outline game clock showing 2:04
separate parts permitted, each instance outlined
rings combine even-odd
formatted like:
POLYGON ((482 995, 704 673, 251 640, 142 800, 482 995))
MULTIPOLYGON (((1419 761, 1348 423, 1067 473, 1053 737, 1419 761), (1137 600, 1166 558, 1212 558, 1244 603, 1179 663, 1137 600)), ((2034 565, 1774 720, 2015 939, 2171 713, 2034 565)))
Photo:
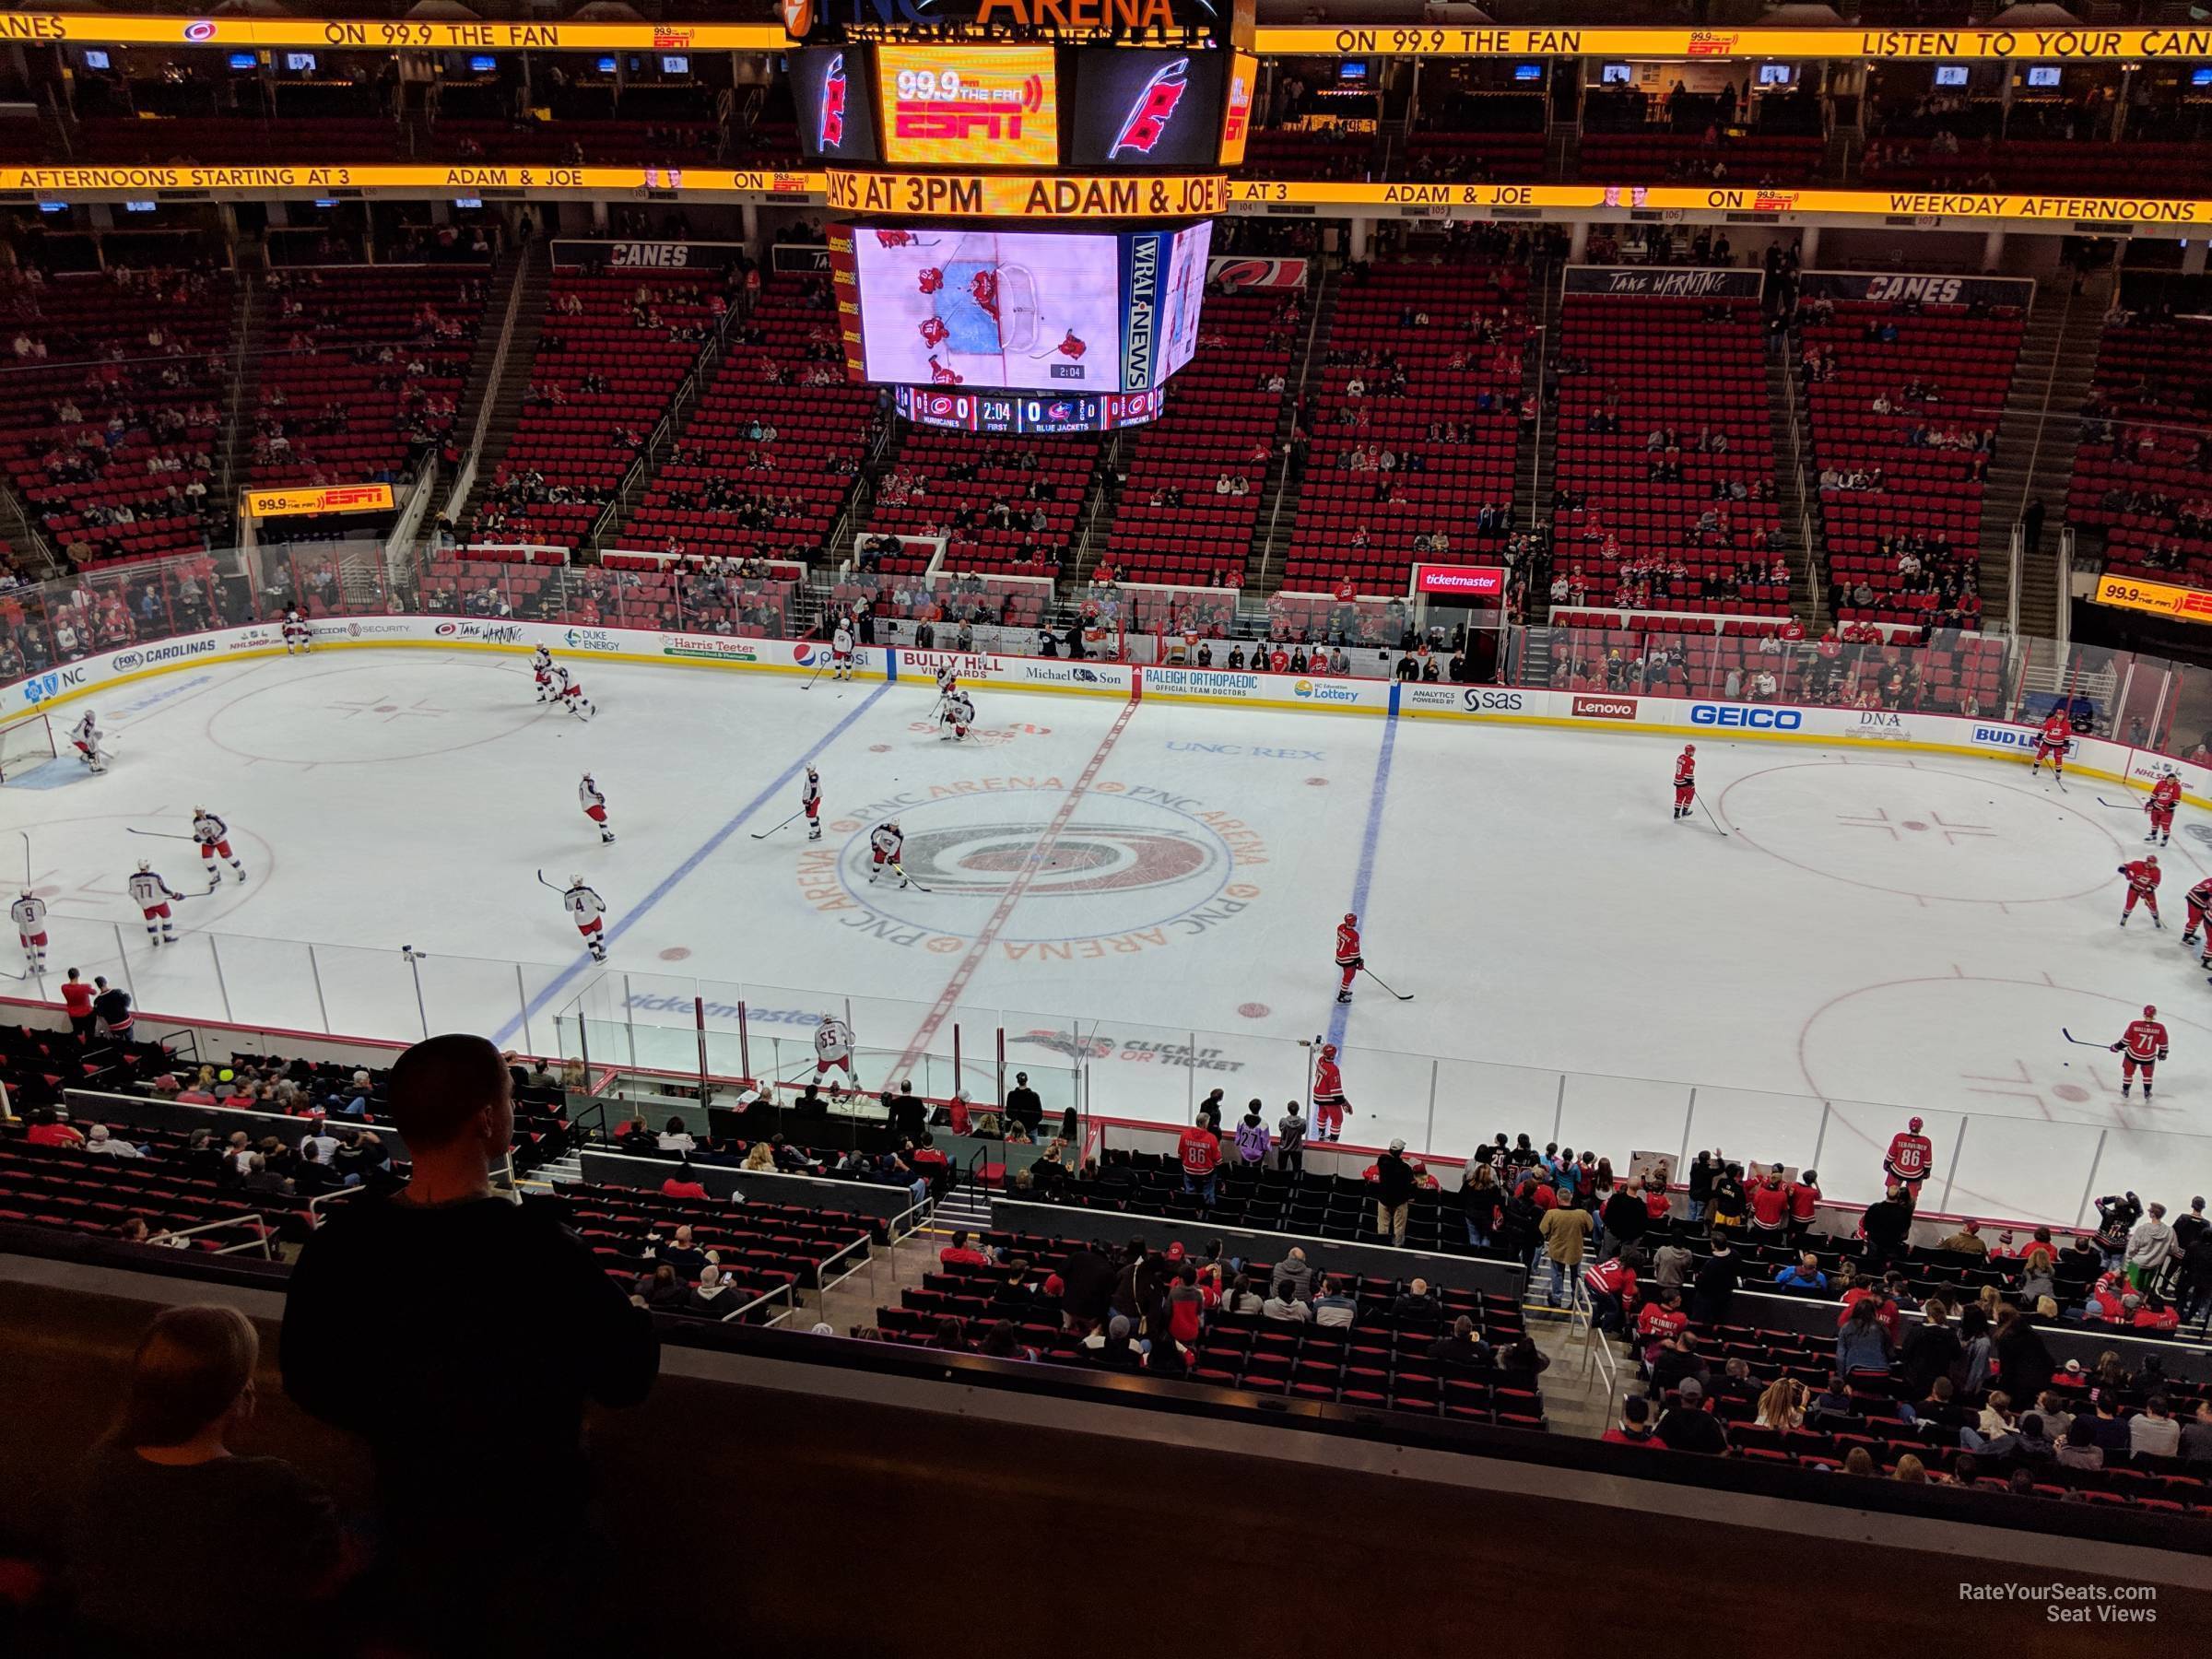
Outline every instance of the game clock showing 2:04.
POLYGON ((1250 96, 1248 65, 1241 55, 1221 51, 934 43, 928 46, 856 42, 793 52, 789 66, 806 153, 822 160, 959 169, 1194 169, 1223 163, 1225 103, 1234 127, 1229 147, 1240 152, 1250 96))

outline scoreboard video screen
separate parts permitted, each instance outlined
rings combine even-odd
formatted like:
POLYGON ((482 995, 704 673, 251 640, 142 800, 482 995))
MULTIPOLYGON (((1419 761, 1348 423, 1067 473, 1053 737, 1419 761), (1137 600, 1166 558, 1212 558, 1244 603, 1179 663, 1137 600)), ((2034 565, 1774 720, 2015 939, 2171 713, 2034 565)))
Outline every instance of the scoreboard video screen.
POLYGON ((1054 50, 1049 46, 909 46, 886 43, 876 47, 877 78, 883 118, 882 159, 895 165, 1050 169, 1058 165, 1059 89, 1054 50))
POLYGON ((947 228, 854 228, 853 245, 862 368, 866 380, 884 383, 1062 394, 1143 392, 1161 385, 1194 354, 1212 228, 1206 221, 1177 231, 1029 232, 947 228))

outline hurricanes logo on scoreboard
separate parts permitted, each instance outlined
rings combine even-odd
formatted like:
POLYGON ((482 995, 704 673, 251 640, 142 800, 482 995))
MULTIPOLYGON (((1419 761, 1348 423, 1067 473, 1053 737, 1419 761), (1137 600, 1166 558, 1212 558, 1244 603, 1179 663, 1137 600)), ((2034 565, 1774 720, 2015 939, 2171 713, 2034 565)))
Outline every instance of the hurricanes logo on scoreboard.
POLYGON ((831 61, 823 79, 818 146, 825 152, 838 149, 844 142, 848 86, 845 55, 839 52, 831 61))
POLYGON ((1121 122, 1116 137, 1108 153, 1110 160, 1127 153, 1148 155, 1153 152, 1187 90, 1189 58, 1178 58, 1154 74, 1121 122))

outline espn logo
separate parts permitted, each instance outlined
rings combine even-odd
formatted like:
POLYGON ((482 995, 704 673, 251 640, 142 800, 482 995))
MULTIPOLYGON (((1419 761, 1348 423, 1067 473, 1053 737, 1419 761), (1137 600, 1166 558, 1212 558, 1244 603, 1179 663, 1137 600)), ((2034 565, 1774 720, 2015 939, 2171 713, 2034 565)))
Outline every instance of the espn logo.
POLYGON ((1693 29, 1687 43, 1685 57, 1724 57, 1732 55, 1739 37, 1735 32, 1724 33, 1693 29))
POLYGON ((1604 697, 1578 694, 1571 699, 1571 712, 1576 717, 1617 721, 1633 721, 1637 715, 1638 700, 1634 698, 1604 697))
POLYGON ((1041 112, 1046 102, 1043 77, 1033 74, 1024 80, 1016 98, 994 97, 987 88, 976 88, 969 96, 912 100, 901 96, 894 105, 893 132, 898 138, 916 140, 964 140, 977 136, 994 144, 1021 138, 1024 116, 1041 112))

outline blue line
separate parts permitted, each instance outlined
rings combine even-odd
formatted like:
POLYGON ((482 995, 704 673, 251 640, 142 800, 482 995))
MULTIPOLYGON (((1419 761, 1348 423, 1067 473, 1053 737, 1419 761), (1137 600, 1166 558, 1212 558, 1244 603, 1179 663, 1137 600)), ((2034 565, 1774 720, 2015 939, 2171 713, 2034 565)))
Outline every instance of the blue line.
MULTIPOLYGON (((888 677, 728 820, 606 934, 608 945, 615 943, 711 856, 752 817, 784 790, 802 771, 837 741, 891 688, 888 677)), ((491 1040, 496 1045, 504 1046, 523 1027, 527 1018, 539 1012, 550 1000, 594 964, 587 952, 581 955, 528 1003, 523 1011, 504 1024, 491 1040)))
MULTIPOLYGON (((1384 734, 1378 755, 1354 889, 1347 909, 1360 916, 1363 933, 1368 925, 1367 912, 1393 764, 1398 720, 1401 683, 1393 681, 1384 734)), ((1337 1003, 1333 1005, 1326 1041, 1342 1048, 1352 1006, 1337 1003)))

